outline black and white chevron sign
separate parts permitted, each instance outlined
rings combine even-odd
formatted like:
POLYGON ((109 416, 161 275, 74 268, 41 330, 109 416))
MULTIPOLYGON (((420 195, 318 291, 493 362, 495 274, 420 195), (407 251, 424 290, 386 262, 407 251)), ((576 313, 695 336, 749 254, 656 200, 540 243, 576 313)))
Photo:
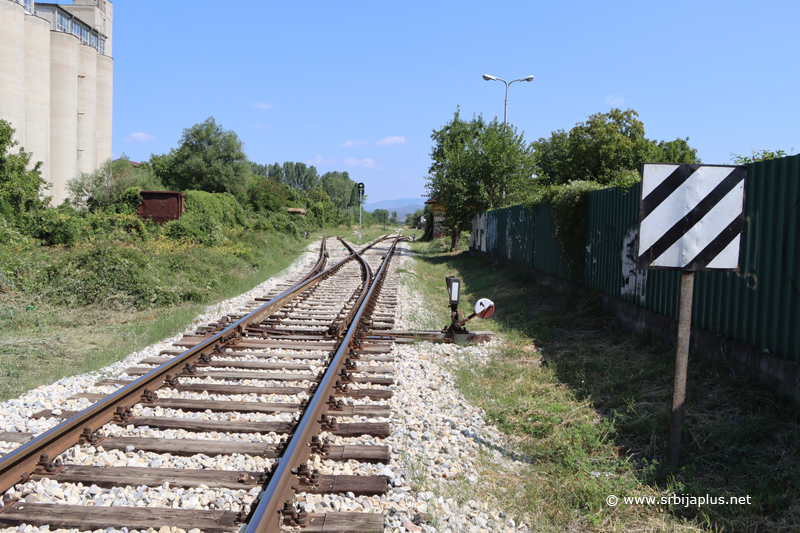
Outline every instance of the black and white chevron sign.
POLYGON ((691 271, 706 270, 738 270, 741 234, 743 226, 744 189, 747 166, 737 166, 684 164, 660 164, 644 163, 642 173, 642 193, 640 205, 638 252, 636 268, 671 268, 691 271))

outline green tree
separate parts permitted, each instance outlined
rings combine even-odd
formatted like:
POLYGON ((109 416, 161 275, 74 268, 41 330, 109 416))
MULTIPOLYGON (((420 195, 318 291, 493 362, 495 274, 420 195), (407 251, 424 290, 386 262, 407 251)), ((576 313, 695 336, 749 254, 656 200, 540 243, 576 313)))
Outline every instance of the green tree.
POLYGON ((248 161, 250 171, 253 175, 260 176, 268 177, 269 173, 270 165, 259 164, 251 161, 248 161))
POLYGON ((66 187, 69 194, 71 206, 78 208, 87 208, 91 211, 107 210, 111 209, 115 212, 134 214, 142 201, 138 193, 142 190, 161 190, 165 189, 150 165, 136 168, 128 159, 124 153, 118 160, 108 160, 98 169, 92 173, 83 173, 79 176, 68 181, 66 187))
POLYGON ((398 222, 398 213, 397 211, 393 211, 389 220, 390 223, 393 224, 397 224, 398 222))
POLYGON ((406 224, 411 228, 415 228, 419 225, 421 217, 424 216, 424 209, 418 209, 412 214, 407 215, 406 220, 406 224))
POLYGON ((486 125, 480 117, 468 123, 461 120, 457 110, 453 120, 440 130, 433 133, 434 147, 431 154, 433 162, 429 170, 427 188, 432 196, 444 207, 444 225, 451 233, 451 249, 456 250, 459 244, 461 231, 468 227, 474 214, 480 212, 521 201, 531 186, 531 177, 534 163, 532 146, 525 143, 523 136, 513 126, 500 123, 496 118, 486 125))
POLYGON ((51 197, 43 196, 49 186, 41 177, 39 169, 42 163, 37 162, 33 169, 27 170, 32 154, 25 152, 20 148, 16 154, 12 150, 19 143, 13 140, 14 131, 9 122, 0 119, 0 215, 8 222, 18 228, 25 224, 31 215, 42 210, 48 205, 51 197))
POLYGON ((284 181, 287 185, 300 191, 309 191, 319 184, 319 177, 316 168, 313 166, 309 167, 303 163, 285 162, 283 166, 284 181))
POLYGON ((607 113, 597 113, 590 116, 587 121, 576 124, 568 134, 561 130, 554 131, 549 139, 542 138, 533 143, 535 154, 535 171, 538 185, 565 184, 571 181, 588 181, 606 184, 615 180, 622 174, 639 170, 643 162, 700 163, 696 150, 689 146, 688 138, 657 142, 646 138, 643 122, 638 119, 638 113, 631 109, 624 111, 615 108, 607 113))
POLYGON ((336 207, 338 209, 344 211, 349 203, 354 182, 350 178, 348 172, 341 172, 335 171, 325 173, 320 179, 320 184, 336 207))
POLYGON ((277 180, 263 176, 257 175, 252 178, 248 185, 248 199, 254 211, 259 212, 265 211, 270 212, 275 212, 284 210, 287 206, 288 192, 288 187, 283 183, 277 180))
POLYGON ((285 182, 283 168, 280 164, 276 162, 272 165, 269 166, 268 174, 267 175, 271 178, 279 182, 285 182))
POLYGON ((379 224, 387 224, 389 220, 389 211, 384 209, 376 209, 372 212, 372 216, 375 222, 379 224))
POLYGON ((250 170, 247 159, 243 151, 243 144, 234 132, 225 130, 215 122, 214 118, 210 117, 206 121, 184 130, 177 150, 171 153, 167 162, 163 165, 166 169, 164 178, 166 186, 181 190, 199 190, 213 193, 226 192, 231 193, 241 201, 245 195, 250 170))

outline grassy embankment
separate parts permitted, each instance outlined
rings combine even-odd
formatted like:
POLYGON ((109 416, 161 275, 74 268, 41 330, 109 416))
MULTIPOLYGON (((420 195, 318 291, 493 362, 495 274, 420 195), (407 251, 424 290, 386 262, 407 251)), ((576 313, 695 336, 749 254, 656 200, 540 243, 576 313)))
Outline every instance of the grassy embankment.
MULTIPOLYGON (((473 330, 493 330, 508 342, 487 365, 467 358, 451 364, 461 390, 471 402, 482 407, 491 421, 510 437, 517 452, 529 458, 530 464, 523 472, 499 472, 486 456, 479 486, 503 502, 502 508, 524 518, 535 531, 687 531, 800 531, 800 408, 751 379, 696 354, 690 360, 681 468, 672 470, 664 464, 674 365, 674 346, 660 343, 655 338, 622 330, 616 320, 601 309, 595 291, 558 294, 511 268, 468 256, 468 252, 447 253, 443 242, 415 243, 416 262, 410 280, 439 313, 432 327, 440 327, 448 320, 444 276, 455 275, 464 281, 462 300, 465 311, 478 297, 490 297, 498 308, 493 318, 469 324, 473 330), (623 497, 642 496, 750 497, 751 505, 629 505, 621 502, 623 497), (608 495, 618 496, 621 503, 614 508, 605 503, 608 495)), ((468 498, 479 496, 473 487, 463 487, 450 496, 468 498)))
POLYGON ((0 295, 0 400, 14 397, 27 390, 63 377, 95 370, 124 357, 129 353, 182 330, 210 303, 244 292, 288 266, 308 244, 306 240, 273 232, 247 232, 236 245, 207 247, 161 239, 123 243, 99 239, 68 247, 28 247, 0 246, 0 264, 14 264, 16 275, 2 280, 4 289, 0 295))

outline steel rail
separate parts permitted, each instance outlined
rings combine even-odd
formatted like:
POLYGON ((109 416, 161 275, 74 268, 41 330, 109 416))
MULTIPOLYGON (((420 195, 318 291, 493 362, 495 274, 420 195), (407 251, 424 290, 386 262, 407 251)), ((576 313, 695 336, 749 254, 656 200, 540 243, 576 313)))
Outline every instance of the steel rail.
MULTIPOLYGON (((347 262, 359 256, 353 254, 325 270, 319 271, 325 264, 326 245, 324 237, 320 249, 320 258, 312 271, 318 272, 309 278, 299 282, 249 314, 233 322, 227 327, 177 356, 172 360, 146 374, 94 404, 85 410, 0 458, 0 494, 19 483, 27 481, 37 468, 45 464, 85 438, 90 441, 95 431, 107 423, 122 415, 133 406, 141 401, 146 390, 152 392, 163 386, 168 374, 180 376, 184 368, 199 360, 201 356, 210 355, 222 345, 240 338, 250 324, 256 324, 302 293, 335 273, 347 262)), ((376 241, 364 249, 376 245, 376 241)))
POLYGON ((317 389, 297 424, 293 435, 284 448, 284 452, 276 462, 256 508, 251 512, 247 526, 242 533, 278 533, 281 529, 281 512, 286 502, 291 502, 300 483, 291 470, 305 463, 312 451, 310 444, 312 436, 318 435, 323 423, 322 415, 328 411, 328 399, 333 393, 336 380, 340 378, 339 373, 349 352, 352 341, 360 320, 384 276, 399 239, 399 234, 395 239, 371 282, 365 297, 361 302, 351 324, 318 385, 317 389))

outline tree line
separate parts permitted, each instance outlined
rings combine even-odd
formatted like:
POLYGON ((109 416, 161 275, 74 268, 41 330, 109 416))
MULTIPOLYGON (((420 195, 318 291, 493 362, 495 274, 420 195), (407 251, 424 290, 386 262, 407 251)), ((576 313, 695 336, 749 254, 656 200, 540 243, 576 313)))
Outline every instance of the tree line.
POLYGON ((465 121, 457 109, 452 120, 431 134, 433 145, 426 187, 429 192, 444 207, 445 225, 452 238, 451 249, 457 249, 461 230, 469 228, 473 214, 514 204, 562 200, 566 203, 573 199, 569 191, 580 195, 597 188, 619 185, 627 186, 639 180, 641 162, 700 163, 696 150, 689 145, 688 138, 678 138, 672 141, 658 141, 646 138, 643 124, 635 110, 613 109, 607 113, 596 113, 576 125, 568 132, 561 129, 552 132, 550 137, 527 142, 513 125, 500 123, 497 118, 488 123, 480 116, 465 121))

